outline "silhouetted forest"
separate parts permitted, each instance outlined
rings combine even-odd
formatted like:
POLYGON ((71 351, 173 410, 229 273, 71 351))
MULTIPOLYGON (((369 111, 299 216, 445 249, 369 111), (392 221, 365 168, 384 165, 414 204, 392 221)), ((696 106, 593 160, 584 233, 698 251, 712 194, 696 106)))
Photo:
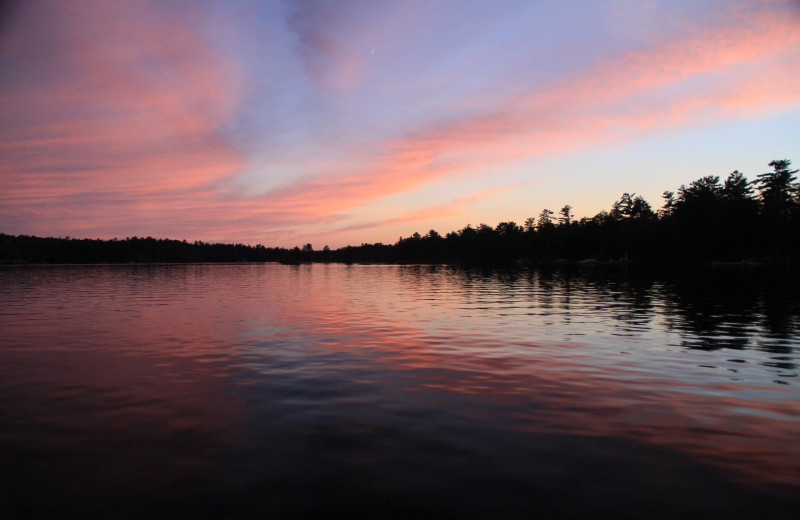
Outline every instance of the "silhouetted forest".
POLYGON ((649 202, 634 193, 624 193, 609 209, 591 217, 575 220, 570 204, 555 212, 546 208, 520 225, 509 220, 494 227, 483 224, 450 232, 443 236, 434 230, 400 239, 394 244, 365 244, 332 250, 327 247, 317 251, 309 244, 291 249, 237 244, 217 244, 137 237, 122 239, 102 240, 0 235, 0 263, 116 263, 139 262, 253 262, 438 263, 477 265, 529 265, 543 263, 635 262, 658 265, 662 264, 703 262, 796 261, 800 259, 800 188, 790 160, 774 160, 768 164, 772 169, 751 181, 738 171, 731 172, 724 180, 714 175, 703 177, 672 191, 664 191, 661 209, 654 210, 649 202))

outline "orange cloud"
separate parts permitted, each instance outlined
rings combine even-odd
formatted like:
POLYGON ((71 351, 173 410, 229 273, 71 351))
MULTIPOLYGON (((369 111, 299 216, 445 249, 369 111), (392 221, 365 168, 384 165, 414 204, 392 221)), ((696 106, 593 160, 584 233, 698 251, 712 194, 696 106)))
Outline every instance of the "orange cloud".
POLYGON ((447 217, 462 215, 466 213, 462 206, 475 202, 480 199, 533 184, 533 182, 524 182, 511 185, 482 190, 467 196, 454 199, 447 203, 428 207, 404 213, 398 217, 374 222, 368 222, 337 228, 335 233, 380 227, 385 227, 420 222, 428 222, 447 217))

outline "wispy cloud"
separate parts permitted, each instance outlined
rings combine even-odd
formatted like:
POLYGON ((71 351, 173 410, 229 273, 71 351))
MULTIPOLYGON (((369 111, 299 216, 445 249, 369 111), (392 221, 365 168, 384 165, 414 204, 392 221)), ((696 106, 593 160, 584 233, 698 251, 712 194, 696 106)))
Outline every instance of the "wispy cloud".
POLYGON ((8 73, 1 82, 4 94, 0 100, 0 168, 3 185, 1 217, 11 214, 28 218, 31 230, 48 233, 48 227, 73 229, 74 234, 101 228, 106 236, 112 229, 126 230, 160 204, 163 215, 189 195, 214 198, 213 184, 234 174, 245 161, 233 145, 219 133, 221 126, 234 115, 239 87, 237 72, 200 32, 167 10, 153 10, 155 4, 91 2, 68 4, 57 2, 28 2, 4 42, 1 59, 8 73))
POLYGON ((466 214, 465 206, 487 197, 531 185, 536 183, 531 181, 495 188, 485 189, 467 196, 454 199, 446 203, 431 206, 406 212, 397 217, 378 221, 366 222, 345 226, 335 229, 335 233, 374 228, 387 227, 420 222, 434 222, 438 219, 466 214))

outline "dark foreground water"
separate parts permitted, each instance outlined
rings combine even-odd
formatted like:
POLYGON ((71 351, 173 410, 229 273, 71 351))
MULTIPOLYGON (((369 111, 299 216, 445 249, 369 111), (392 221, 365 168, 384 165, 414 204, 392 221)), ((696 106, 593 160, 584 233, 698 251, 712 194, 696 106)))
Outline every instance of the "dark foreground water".
POLYGON ((45 266, 0 268, 0 517, 282 517, 347 515, 358 517, 592 517, 605 511, 617 518, 673 518, 690 513, 716 518, 796 518, 800 499, 800 302, 795 285, 772 273, 737 270, 657 277, 594 270, 571 272, 479 272, 444 267, 312 265, 45 266))

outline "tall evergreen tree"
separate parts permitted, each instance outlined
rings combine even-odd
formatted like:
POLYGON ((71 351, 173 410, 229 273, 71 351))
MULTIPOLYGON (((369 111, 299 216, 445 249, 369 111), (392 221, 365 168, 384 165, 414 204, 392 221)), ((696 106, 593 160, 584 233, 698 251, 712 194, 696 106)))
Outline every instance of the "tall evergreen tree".
POLYGON ((785 159, 770 161, 769 166, 773 167, 773 171, 760 174, 755 182, 762 198, 765 215, 771 219, 788 219, 793 208, 797 203, 798 185, 794 182, 798 179, 795 175, 799 170, 790 170, 791 161, 785 159))

